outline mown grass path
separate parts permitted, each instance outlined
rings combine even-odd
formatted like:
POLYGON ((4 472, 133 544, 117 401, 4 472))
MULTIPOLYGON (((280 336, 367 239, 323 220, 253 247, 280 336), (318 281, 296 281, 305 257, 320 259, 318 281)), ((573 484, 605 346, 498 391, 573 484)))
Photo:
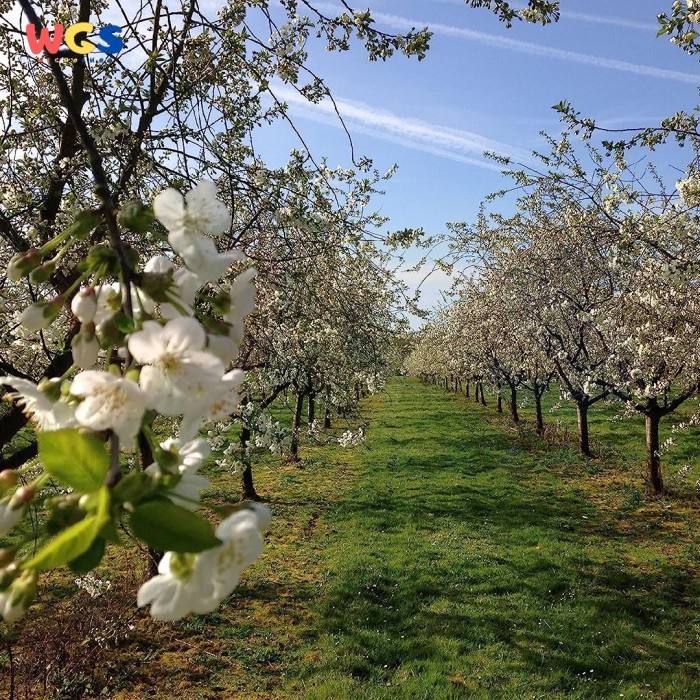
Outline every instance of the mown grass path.
POLYGON ((386 394, 367 400, 365 407, 371 425, 366 448, 360 448, 357 481, 327 517, 333 532, 321 556, 326 579, 309 605, 316 615, 304 640, 285 662, 285 681, 274 692, 281 698, 547 698, 662 698, 684 700, 700 699, 700 594, 697 514, 685 504, 657 503, 622 511, 606 495, 599 468, 593 471, 568 448, 545 452, 525 448, 533 443, 491 417, 491 411, 404 378, 392 381, 386 394))
MULTIPOLYGON (((143 555, 128 549, 118 551, 102 572, 124 595, 93 599, 66 580, 23 621, 14 656, 20 669, 51 668, 51 697, 76 698, 219 700, 288 699, 297 700, 442 699, 505 700, 700 699, 700 516, 697 496, 647 502, 640 497, 637 458, 626 453, 587 462, 576 455, 575 447, 556 439, 547 447, 528 427, 516 431, 493 411, 407 378, 392 379, 385 393, 362 402, 369 438, 360 448, 303 445, 301 465, 256 455, 256 484, 274 514, 264 554, 247 572, 230 600, 215 613, 169 625, 151 622, 146 612, 134 611, 133 592, 145 575, 143 555), (112 646, 94 640, 116 629, 112 646)), ((223 502, 238 500, 238 479, 212 461, 205 470, 217 487, 207 497, 223 502)), ((18 698, 40 698, 41 674, 31 679, 17 677, 18 698)), ((0 655, 0 697, 8 663, 0 655)), ((337 433, 348 428, 338 420, 337 433)))

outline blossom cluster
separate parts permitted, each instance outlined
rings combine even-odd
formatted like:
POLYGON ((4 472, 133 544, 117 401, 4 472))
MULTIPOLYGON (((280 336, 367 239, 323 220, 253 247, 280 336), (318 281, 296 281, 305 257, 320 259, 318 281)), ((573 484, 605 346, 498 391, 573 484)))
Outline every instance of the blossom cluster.
MULTIPOLYGON (((79 325, 71 344, 73 366, 61 377, 34 382, 13 376, 0 377, 0 384, 10 388, 5 397, 23 408, 36 427, 42 471, 28 484, 20 484, 21 470, 0 476, 0 537, 16 527, 32 505, 43 504, 53 537, 31 558, 10 550, 0 551, 0 613, 8 622, 22 616, 35 595, 39 572, 67 564, 77 573, 87 574, 101 559, 106 543, 116 537, 116 524, 126 519, 135 536, 153 548, 166 550, 157 575, 139 589, 138 605, 150 604, 153 617, 170 621, 190 612, 212 611, 236 586, 242 569, 259 556, 270 515, 266 507, 253 506, 224 517, 215 530, 209 522, 194 512, 202 507, 201 492, 212 485, 198 470, 211 453, 211 444, 197 436, 203 424, 231 417, 239 407, 245 372, 234 367, 245 330, 245 320, 255 307, 255 269, 245 268, 247 257, 237 249, 220 252, 215 239, 230 230, 231 217, 226 206, 218 200, 215 183, 201 181, 184 196, 169 187, 155 197, 151 214, 144 208, 125 205, 117 220, 136 231, 152 225, 154 215, 167 232, 170 251, 151 258, 138 273, 134 269, 126 280, 112 263, 114 251, 102 245, 91 249, 84 274, 66 295, 34 302, 21 313, 19 321, 28 332, 43 330, 68 308, 79 325), (176 426, 177 434, 164 440, 156 440, 153 423, 159 417, 176 426), (228 285, 222 281, 234 263, 245 267, 228 285), (42 488, 50 477, 60 487, 50 498, 42 488), (129 469, 136 461, 131 450, 138 446, 141 470, 129 469)), ((57 258, 44 262, 46 254, 82 238, 100 223, 100 217, 92 211, 42 249, 19 254, 10 261, 7 278, 14 280, 54 272, 57 258)))

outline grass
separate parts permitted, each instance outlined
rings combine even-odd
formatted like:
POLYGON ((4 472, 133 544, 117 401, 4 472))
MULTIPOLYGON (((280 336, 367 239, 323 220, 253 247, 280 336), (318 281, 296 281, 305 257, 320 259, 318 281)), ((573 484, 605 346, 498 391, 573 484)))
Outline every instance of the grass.
MULTIPOLYGON (((226 606, 213 615, 192 618, 172 626, 156 624, 140 613, 129 636, 109 649, 102 664, 110 671, 104 687, 61 697, 166 698, 440 699, 463 698, 478 700, 645 698, 688 700, 700 697, 700 566, 698 500, 690 490, 665 501, 644 500, 640 453, 631 452, 639 422, 609 423, 610 405, 592 415, 592 432, 603 458, 583 461, 562 437, 567 417, 545 447, 528 429, 514 430, 492 411, 406 378, 393 379, 386 393, 363 402, 369 429, 366 444, 352 451, 333 446, 302 446, 302 468, 269 457, 256 467, 257 487, 268 499, 275 518, 262 559, 251 569, 226 606), (600 450, 611 434, 618 442, 600 450)), ((41 611, 26 621, 38 626, 41 611)), ((235 494, 235 482, 224 487, 235 494)))

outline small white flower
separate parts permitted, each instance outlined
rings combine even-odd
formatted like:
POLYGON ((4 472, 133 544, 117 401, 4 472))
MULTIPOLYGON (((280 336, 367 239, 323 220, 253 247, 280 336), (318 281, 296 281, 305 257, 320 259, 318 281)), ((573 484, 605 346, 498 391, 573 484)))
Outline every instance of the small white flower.
POLYGON ((214 596, 213 582, 208 568, 201 566, 201 557, 186 554, 182 555, 167 551, 158 565, 158 575, 143 584, 137 593, 137 604, 139 608, 151 604, 150 614, 154 619, 166 622, 175 621, 192 612, 203 614, 211 612, 218 606, 220 600, 214 596))
POLYGON ((105 283, 94 287, 96 307, 92 320, 97 326, 106 321, 110 320, 119 310, 121 306, 121 302, 120 287, 118 283, 105 283))
POLYGON ((144 365, 140 377, 140 384, 148 399, 148 406, 167 416, 179 415, 186 411, 192 402, 201 402, 220 381, 225 369, 220 360, 209 353, 204 352, 206 334, 199 321, 190 317, 180 317, 170 320, 164 327, 154 321, 145 321, 142 329, 129 337, 128 348, 137 362, 144 365))
POLYGON ((181 440, 192 439, 202 423, 222 420, 230 415, 240 405, 241 397, 238 390, 245 378, 245 374, 243 370, 236 369, 223 375, 205 394, 200 395, 198 399, 192 398, 183 414, 180 435, 181 440))
MULTIPOLYGON (((180 448, 180 441, 173 439, 168 439, 159 446, 176 457, 177 461, 170 471, 180 475, 180 480, 176 485, 167 495, 174 503, 191 510, 195 510, 200 499, 200 492, 211 487, 209 480, 197 473, 204 460, 211 454, 210 444, 205 440, 199 439, 183 444, 180 448)), ((163 472, 159 464, 153 463, 145 471, 156 478, 163 472)))
POLYGON ((0 501, 0 536, 3 536, 15 527, 20 521, 26 512, 27 506, 23 499, 19 498, 16 491, 11 497, 7 497, 0 501))
POLYGON ((48 328, 58 315, 54 308, 45 302, 35 302, 24 309, 20 315, 19 320, 20 324, 30 332, 36 332, 48 328))
POLYGON ((144 267, 144 271, 159 274, 164 274, 173 271, 173 283, 167 293, 173 303, 164 302, 159 305, 161 316, 166 319, 172 319, 182 315, 192 315, 195 296, 197 290, 201 285, 196 275, 184 268, 177 268, 171 260, 165 256, 159 255, 150 259, 144 267))
POLYGON ((249 268, 236 277, 230 288, 230 308, 225 318, 230 324, 242 323, 245 318, 255 309, 256 289, 253 281, 257 275, 257 271, 253 268, 249 268))
POLYGON ((219 253, 213 240, 206 236, 216 236, 228 230, 231 224, 231 217, 225 205, 217 199, 216 185, 208 181, 201 181, 184 196, 172 188, 166 189, 154 198, 153 207, 156 217, 169 231, 168 239, 173 249, 182 259, 189 270, 196 275, 201 284, 220 278, 234 261, 244 260, 245 256, 242 252, 235 250, 219 253))
POLYGON ((253 504, 253 506, 236 512, 224 519, 216 529, 216 536, 225 543, 220 546, 202 553, 200 565, 211 570, 213 577, 214 595, 221 600, 230 595, 239 582, 242 571, 259 557, 263 548, 263 532, 269 525, 271 518, 270 510, 259 504, 253 504))
POLYGON ((120 439, 124 447, 131 447, 140 428, 142 418, 146 408, 146 397, 138 385, 131 380, 115 376, 107 372, 95 370, 88 370, 77 375, 71 384, 70 393, 83 399, 77 408, 75 413, 78 423, 92 430, 99 431, 111 429, 120 439))
POLYGON ((169 233, 169 243, 182 259, 187 267, 196 277, 199 282, 200 286, 222 277, 233 263, 239 261, 243 261, 247 258, 242 252, 235 249, 220 253, 212 239, 201 236, 194 236, 183 230, 169 233))
POLYGON ((190 234, 203 235, 218 235, 228 230, 231 223, 231 217, 225 205, 217 199, 217 192, 216 185, 210 181, 202 180, 183 197, 176 189, 169 188, 161 192, 154 198, 153 207, 155 215, 162 224, 170 231, 184 230, 190 234))
MULTIPOLYGON (((16 400, 18 404, 29 417, 33 420, 40 431, 49 431, 70 428, 77 424, 73 407, 61 401, 53 401, 47 392, 43 391, 34 383, 24 379, 5 376, 0 378, 0 384, 10 385, 17 390, 6 395, 8 399, 16 400)), ((61 379, 54 379, 46 381, 46 388, 52 388, 56 393, 59 389, 61 379)))
POLYGON ((35 572, 25 571, 12 583, 9 589, 0 594, 0 616, 7 622, 13 622, 19 619, 24 615, 35 596, 37 584, 37 575, 35 572))
POLYGON ((240 340, 237 341, 230 336, 224 335, 208 334, 207 351, 216 357, 219 358, 225 367, 229 366, 238 356, 239 350, 240 340))

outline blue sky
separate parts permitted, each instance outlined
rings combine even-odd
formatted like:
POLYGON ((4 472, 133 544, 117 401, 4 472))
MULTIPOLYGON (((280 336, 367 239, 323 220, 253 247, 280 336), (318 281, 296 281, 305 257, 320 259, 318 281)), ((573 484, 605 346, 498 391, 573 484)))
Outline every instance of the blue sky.
MULTIPOLYGON (((501 174, 480 154, 487 149, 525 158, 533 149, 544 148, 539 131, 557 135, 561 125, 552 105, 566 98, 576 109, 610 127, 649 125, 681 109, 696 105, 700 70, 697 61, 670 44, 667 38, 656 38, 656 15, 671 3, 633 0, 563 0, 561 22, 546 27, 518 23, 508 30, 488 11, 469 9, 462 0, 372 0, 370 5, 378 27, 395 32, 428 25, 434 33, 429 53, 423 62, 398 56, 384 63, 369 62, 359 46, 345 54, 330 54, 311 47, 310 65, 327 80, 353 137, 356 152, 373 158, 380 171, 398 162, 399 172, 386 185, 386 194, 376 206, 391 219, 391 228, 424 227, 429 234, 443 231, 445 221, 473 220, 481 199, 504 184, 501 174)), ((316 156, 327 155, 331 165, 348 164, 350 157, 348 142, 328 105, 316 107, 303 104, 288 90, 281 90, 280 97, 289 97, 293 116, 316 156)), ((257 144, 268 160, 281 162, 292 141, 276 128, 257 144)), ((436 301, 445 279, 438 275, 425 286, 423 299, 427 306, 436 301)), ((339 5, 331 1, 318 4, 328 12, 339 5)))

